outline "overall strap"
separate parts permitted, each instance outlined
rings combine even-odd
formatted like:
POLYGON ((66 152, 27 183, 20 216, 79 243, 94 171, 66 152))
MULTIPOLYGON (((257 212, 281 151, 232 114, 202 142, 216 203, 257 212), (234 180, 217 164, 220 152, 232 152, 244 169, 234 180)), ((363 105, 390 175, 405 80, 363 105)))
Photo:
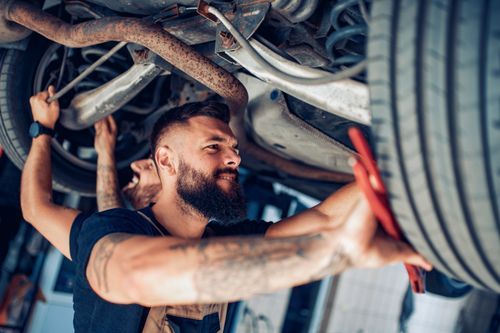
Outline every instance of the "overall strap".
POLYGON ((147 215, 140 211, 135 211, 140 215, 149 223, 158 231, 160 235, 165 236, 166 236, 164 232, 152 221, 150 217, 147 216, 147 215))

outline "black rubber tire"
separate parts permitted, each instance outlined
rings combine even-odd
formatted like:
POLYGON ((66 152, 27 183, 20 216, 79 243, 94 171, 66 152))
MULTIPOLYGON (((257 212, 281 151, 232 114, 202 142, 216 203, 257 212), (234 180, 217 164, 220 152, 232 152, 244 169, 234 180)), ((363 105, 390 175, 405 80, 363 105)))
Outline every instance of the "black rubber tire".
POLYGON ((500 5, 500 1, 490 0, 378 0, 373 2, 368 49, 369 63, 368 75, 370 88, 374 138, 378 162, 390 195, 392 208, 407 238, 414 247, 434 264, 437 269, 455 278, 475 286, 500 292, 500 5))
MULTIPOLYGON (((0 144, 9 158, 18 168, 22 169, 31 144, 31 139, 27 133, 32 120, 29 104, 29 99, 33 92, 33 78, 40 59, 48 46, 48 41, 38 36, 32 35, 27 51, 11 50, 2 50, 0 56, 0 144)), ((96 177, 95 172, 88 171, 73 165, 52 150, 52 163, 53 185, 54 189, 64 192, 74 192, 86 196, 95 196, 95 189, 96 177)))

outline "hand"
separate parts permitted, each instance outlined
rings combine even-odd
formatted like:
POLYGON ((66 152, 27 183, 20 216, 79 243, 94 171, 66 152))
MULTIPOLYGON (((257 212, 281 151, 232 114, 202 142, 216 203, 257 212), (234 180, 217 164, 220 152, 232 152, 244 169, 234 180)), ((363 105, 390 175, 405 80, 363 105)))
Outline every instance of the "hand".
POLYGON ((45 127, 52 129, 54 129, 56 123, 59 117, 60 111, 59 104, 57 100, 50 103, 47 102, 47 99, 52 96, 56 93, 54 86, 49 86, 48 91, 44 91, 39 93, 35 95, 30 98, 30 103, 34 120, 38 122, 45 127))
POLYGON ((346 214, 346 218, 340 229, 346 252, 350 255, 351 262, 354 267, 373 268, 381 267, 390 264, 400 262, 419 266, 427 270, 431 270, 432 266, 423 256, 415 252, 410 245, 404 242, 392 239, 379 227, 366 199, 361 194, 359 200, 355 202, 350 212, 346 214))
POLYGON ((103 156, 106 154, 109 156, 113 154, 115 149, 117 132, 117 128, 116 123, 111 115, 102 119, 94 124, 95 131, 95 135, 94 146, 99 156, 103 156))

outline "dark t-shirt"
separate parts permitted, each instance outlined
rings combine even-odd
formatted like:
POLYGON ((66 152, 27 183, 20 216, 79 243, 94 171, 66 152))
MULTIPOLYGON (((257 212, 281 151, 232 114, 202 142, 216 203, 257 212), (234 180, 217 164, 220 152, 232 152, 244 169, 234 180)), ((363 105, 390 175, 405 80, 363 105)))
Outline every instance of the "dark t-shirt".
MULTIPOLYGON (((113 209, 107 211, 90 215, 86 214, 80 214, 73 223, 70 234, 70 250, 72 259, 76 266, 76 273, 74 291, 74 324, 75 332, 102 332, 113 333, 141 332, 149 309, 136 304, 126 305, 119 305, 108 302, 99 297, 91 288, 86 277, 86 267, 93 247, 97 241, 106 235, 113 233, 126 233, 151 236, 161 236, 155 227, 146 221, 146 219, 137 212, 124 209, 113 209)), ((241 235, 263 235, 272 223, 260 221, 245 221, 227 226, 214 222, 208 223, 203 237, 241 235)), ((164 234, 169 234, 155 219, 150 207, 140 210, 149 217, 164 234)))

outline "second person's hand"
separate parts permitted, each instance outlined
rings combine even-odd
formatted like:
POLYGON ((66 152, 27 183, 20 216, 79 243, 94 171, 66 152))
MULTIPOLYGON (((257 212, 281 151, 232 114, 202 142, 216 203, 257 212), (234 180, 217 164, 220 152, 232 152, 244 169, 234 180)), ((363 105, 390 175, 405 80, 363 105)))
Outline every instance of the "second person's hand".
POLYGON ((102 119, 94 124, 95 132, 94 146, 99 156, 107 155, 109 156, 113 156, 116 144, 117 128, 116 122, 111 115, 102 119))

